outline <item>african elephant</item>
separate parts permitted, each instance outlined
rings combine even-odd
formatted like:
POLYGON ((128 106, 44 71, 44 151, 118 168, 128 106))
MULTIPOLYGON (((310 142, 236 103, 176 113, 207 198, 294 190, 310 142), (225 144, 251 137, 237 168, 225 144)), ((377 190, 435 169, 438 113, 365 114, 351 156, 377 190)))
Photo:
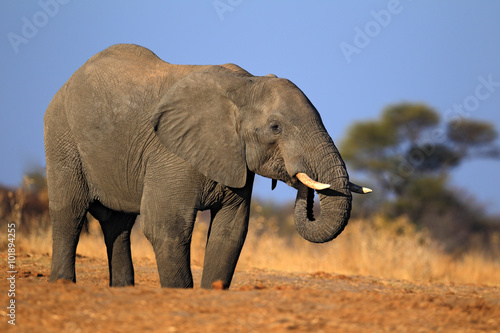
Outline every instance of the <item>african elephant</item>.
POLYGON ((130 231, 139 212, 142 229, 153 246, 162 287, 192 288, 193 282, 190 266, 190 241, 197 211, 210 209, 211 217, 202 277, 202 287, 210 288, 213 282, 219 280, 229 287, 247 232, 252 188, 255 173, 272 179, 273 187, 278 179, 298 190, 295 212, 297 231, 310 242, 327 242, 341 233, 349 219, 351 207, 351 191, 361 191, 350 183, 344 162, 323 125, 319 114, 304 94, 291 82, 272 75, 257 78, 235 64, 215 66, 174 65, 163 61, 148 49, 135 45, 122 44, 113 46, 95 55, 73 74, 52 99, 44 118, 44 134, 51 219, 53 228, 53 253, 50 280, 65 279, 76 282, 75 255, 80 232, 87 213, 92 214, 101 224, 107 249, 111 286, 134 285, 134 274, 130 248, 130 231), (321 217, 316 221, 312 215, 314 188, 318 192, 322 210, 321 217))

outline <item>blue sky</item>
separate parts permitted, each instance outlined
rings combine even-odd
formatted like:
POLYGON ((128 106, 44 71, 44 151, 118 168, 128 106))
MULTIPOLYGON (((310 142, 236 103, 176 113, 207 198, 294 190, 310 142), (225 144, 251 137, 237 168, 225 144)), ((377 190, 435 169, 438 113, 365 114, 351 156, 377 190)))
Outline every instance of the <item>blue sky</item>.
MULTIPOLYGON (((5 0, 0 3, 0 155, 0 184, 19 185, 23 173, 34 167, 45 165, 43 142, 43 114, 52 97, 67 79, 92 55, 115 43, 135 43, 149 48, 166 61, 178 64, 218 64, 234 62, 256 75, 274 74, 291 79, 304 91, 319 111, 332 138, 338 143, 352 122, 376 118, 386 105, 401 102, 424 102, 437 110, 445 120, 460 116, 493 122, 500 130, 500 2, 493 0, 475 1, 453 0, 431 1, 392 0, 376 1, 252 1, 248 0, 164 1, 101 1, 51 0, 29 1, 5 0)), ((466 163, 452 174, 452 184, 473 194, 493 212, 500 213, 500 182, 498 161, 485 160, 466 163)), ((254 196, 279 202, 295 199, 295 191, 282 183, 271 193, 271 180, 258 177, 254 196)), ((351 178, 356 179, 356 173, 351 172, 351 178)))

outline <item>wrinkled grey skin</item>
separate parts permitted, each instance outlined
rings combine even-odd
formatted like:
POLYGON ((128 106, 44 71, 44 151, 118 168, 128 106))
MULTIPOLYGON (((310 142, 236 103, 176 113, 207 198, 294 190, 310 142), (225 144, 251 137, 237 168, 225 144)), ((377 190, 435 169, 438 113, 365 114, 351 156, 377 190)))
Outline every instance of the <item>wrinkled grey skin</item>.
POLYGON ((75 281, 75 254, 81 228, 88 211, 101 223, 107 248, 110 274, 110 286, 134 285, 134 274, 130 249, 130 233, 136 217, 140 212, 143 231, 154 248, 162 287, 192 288, 193 282, 190 267, 190 244, 196 211, 210 209, 211 218, 201 286, 209 289, 214 281, 221 280, 229 287, 247 232, 252 188, 255 173, 285 183, 298 189, 295 213, 296 228, 304 238, 313 242, 326 242, 336 237, 348 223, 351 207, 351 196, 346 168, 317 111, 304 94, 290 81, 273 76, 255 77, 236 65, 208 66, 172 65, 161 60, 149 50, 135 45, 115 45, 92 57, 64 84, 51 101, 44 118, 45 142, 51 219, 53 227, 53 254, 50 280, 64 279, 75 281), (314 191, 301 184, 295 176, 302 171, 316 181, 332 185, 330 189, 318 191, 322 210, 321 217, 315 220, 311 213, 314 191))

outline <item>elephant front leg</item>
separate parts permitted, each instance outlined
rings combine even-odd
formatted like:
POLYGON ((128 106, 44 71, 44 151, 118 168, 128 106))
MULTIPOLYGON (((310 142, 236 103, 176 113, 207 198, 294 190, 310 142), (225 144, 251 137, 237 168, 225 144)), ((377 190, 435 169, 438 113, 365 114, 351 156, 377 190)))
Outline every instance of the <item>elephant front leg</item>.
POLYGON ((204 288, 212 288, 212 284, 216 281, 222 281, 225 288, 229 288, 235 269, 240 254, 248 231, 249 209, 250 204, 249 200, 237 206, 232 206, 224 207, 216 211, 212 210, 212 219, 207 242, 204 264, 201 286, 204 288))
POLYGON ((190 240, 185 241, 174 238, 166 237, 166 239, 153 243, 153 246, 156 258, 161 287, 172 288, 193 288, 193 279, 190 264, 190 240))
POLYGON ((161 222, 157 219, 152 219, 147 216, 141 216, 141 221, 144 233, 152 245, 156 258, 161 287, 174 288, 193 288, 193 279, 190 264, 190 246, 195 217, 193 209, 192 218, 185 218, 178 216, 173 216, 161 222))

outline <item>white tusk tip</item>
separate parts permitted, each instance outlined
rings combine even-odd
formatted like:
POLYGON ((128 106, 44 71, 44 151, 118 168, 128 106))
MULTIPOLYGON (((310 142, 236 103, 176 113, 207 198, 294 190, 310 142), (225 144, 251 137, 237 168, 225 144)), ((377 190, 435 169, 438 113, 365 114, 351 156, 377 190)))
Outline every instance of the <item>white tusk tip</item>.
POLYGON ((317 185, 316 184, 315 189, 320 190, 327 189, 331 187, 331 185, 327 184, 319 184, 321 185, 317 185))
POLYGON ((296 176, 299 180, 301 182, 308 187, 317 190, 323 190, 329 188, 330 188, 330 184, 326 184, 317 182, 311 179, 307 174, 303 173, 297 173, 296 176))
POLYGON ((369 193, 373 192, 372 191, 372 189, 366 187, 362 187, 362 190, 364 194, 369 193))
POLYGON ((372 191, 372 189, 365 187, 360 186, 353 183, 349 182, 349 187, 350 191, 355 193, 364 194, 371 193, 372 191))

